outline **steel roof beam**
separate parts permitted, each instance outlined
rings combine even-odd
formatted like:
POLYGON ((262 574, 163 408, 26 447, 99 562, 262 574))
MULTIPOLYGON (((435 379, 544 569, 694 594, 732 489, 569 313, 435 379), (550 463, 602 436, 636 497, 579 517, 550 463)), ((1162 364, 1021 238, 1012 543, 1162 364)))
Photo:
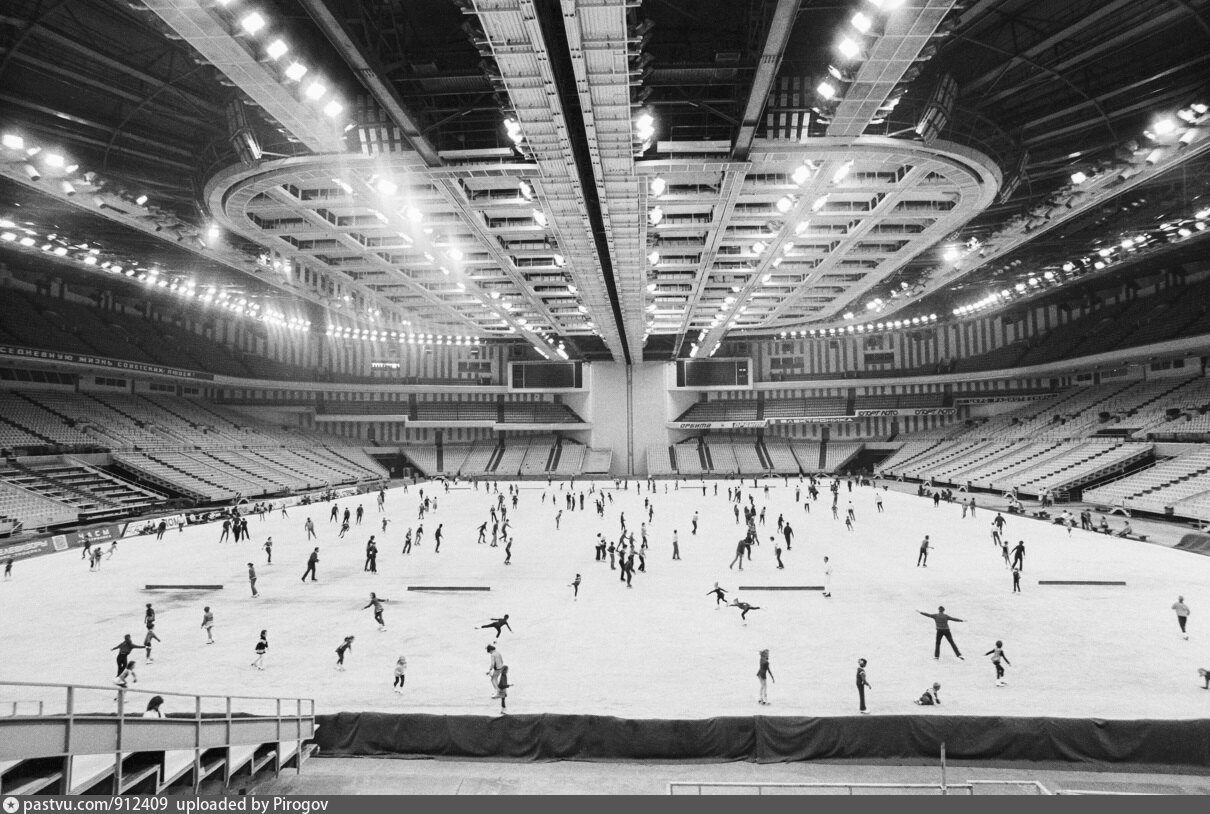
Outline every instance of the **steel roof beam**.
POLYGON ((743 111, 731 154, 734 159, 742 161, 747 159, 763 112, 767 104, 770 91, 776 79, 785 50, 790 40, 801 0, 778 0, 776 6, 743 111))

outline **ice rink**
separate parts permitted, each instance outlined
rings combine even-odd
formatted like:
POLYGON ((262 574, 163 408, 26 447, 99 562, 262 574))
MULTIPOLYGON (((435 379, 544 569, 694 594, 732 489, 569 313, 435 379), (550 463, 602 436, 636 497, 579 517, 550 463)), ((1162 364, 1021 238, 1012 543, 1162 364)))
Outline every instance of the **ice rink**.
POLYGON ((153 665, 135 651, 140 690, 313 696, 321 713, 368 710, 496 715, 485 650, 494 633, 477 627, 507 612, 511 623, 497 642, 510 671, 509 713, 590 713, 635 718, 689 718, 757 714, 826 716, 856 713, 855 661, 867 658, 871 713, 930 712, 912 703, 934 681, 942 683, 940 711, 952 714, 1130 718, 1202 718, 1210 716, 1210 692, 1202 690, 1197 668, 1210 666, 1210 558, 1007 515, 1006 536, 1027 546, 1021 594, 1012 594, 1010 574, 990 537, 992 511, 963 520, 960 508, 890 491, 883 493, 885 512, 877 515, 871 487, 840 488, 840 516, 851 497, 858 518, 852 532, 832 516, 825 484, 809 513, 793 500, 797 479, 743 492, 768 514, 745 570, 727 570, 742 532, 726 499, 727 482, 658 483, 656 493, 597 482, 614 495, 602 520, 587 493, 583 511, 564 511, 560 531, 553 520, 568 484, 520 483, 520 507, 511 510, 512 565, 504 565, 505 549, 475 542, 494 496, 466 485, 422 485, 440 507, 424 519, 425 541, 409 555, 400 554, 404 532, 416 526, 420 486, 388 490, 385 515, 378 512, 374 493, 338 501, 341 508, 365 505, 365 520, 340 541, 326 503, 290 508, 289 517, 250 518, 251 542, 220 544, 217 524, 129 540, 93 574, 75 550, 15 564, 13 580, 0 584, 0 646, 7 655, 2 679, 107 685, 115 675, 113 648, 127 632, 142 643, 144 603, 152 601, 159 617, 153 665), (646 567, 629 588, 592 551, 596 532, 616 541, 621 511, 637 537, 645 496, 655 502, 646 567), (915 613, 940 606, 965 621, 952 627, 966 661, 957 660, 944 642, 940 660, 933 660, 934 622, 915 613), (715 581, 754 606, 745 626, 735 608, 717 608, 708 592, 715 581), (777 571, 771 543, 779 513, 794 526, 795 539, 777 571), (835 566, 831 599, 816 591, 759 591, 740 586, 821 586, 825 554, 835 566), (758 650, 771 650, 770 707, 757 706, 758 650), (995 687, 993 667, 984 655, 999 638, 1010 660, 1006 687, 995 687), (146 583, 222 583, 221 592, 144 591, 146 583), (1181 593, 1192 610, 1189 640, 1182 639, 1171 606, 1181 593), (379 632, 366 605, 371 590, 386 598, 387 632, 379 632), (259 630, 268 629, 270 648, 264 672, 250 666, 259 630), (490 592, 410 593, 407 586, 490 586, 490 592), (319 582, 300 583, 308 551, 320 545, 319 582), (1126 586, 1040 586, 1038 580, 1125 580, 1126 586), (392 693, 392 669, 399 654, 409 661, 405 693, 392 693), (363 571, 366 541, 372 533, 380 545, 377 575, 363 571), (357 636, 343 673, 335 669, 335 648, 347 634, 357 636), (215 644, 207 645, 200 619, 207 603, 216 615, 215 644), (915 567, 919 542, 928 533, 935 545, 926 568, 915 567), (260 598, 251 598, 246 575, 249 560, 258 567, 260 598), (307 543, 302 525, 311 516, 319 540, 307 543), (671 561, 673 528, 679 530, 681 561, 671 561), (260 546, 270 534, 275 542, 271 566, 260 546), (444 524, 442 551, 434 553, 433 531, 444 524), (577 572, 583 575, 577 602, 569 585, 577 572), (690 534, 693 512, 700 513, 699 533, 690 534))

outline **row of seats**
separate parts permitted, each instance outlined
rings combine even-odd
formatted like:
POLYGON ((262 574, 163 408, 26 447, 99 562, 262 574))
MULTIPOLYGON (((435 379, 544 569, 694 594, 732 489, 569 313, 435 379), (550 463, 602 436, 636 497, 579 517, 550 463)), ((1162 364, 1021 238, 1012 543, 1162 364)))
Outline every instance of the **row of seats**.
POLYGON ((469 444, 445 444, 439 452, 435 445, 409 445, 402 448, 409 461, 424 474, 430 476, 438 475, 471 477, 489 475, 502 477, 527 476, 542 476, 550 474, 577 475, 582 473, 587 450, 583 445, 551 436, 507 439, 503 451, 495 438, 469 444))

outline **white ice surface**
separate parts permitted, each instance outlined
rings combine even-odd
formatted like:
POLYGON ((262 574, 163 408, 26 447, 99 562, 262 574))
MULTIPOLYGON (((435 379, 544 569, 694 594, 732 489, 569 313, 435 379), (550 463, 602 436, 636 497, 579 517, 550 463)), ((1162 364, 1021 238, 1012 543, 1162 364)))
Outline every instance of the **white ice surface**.
POLYGON ((761 543, 742 573, 726 568, 741 532, 725 499, 726 481, 704 498, 699 485, 658 484, 646 569, 628 590, 608 565, 593 561, 592 540, 599 529, 616 540, 620 510, 637 533, 645 492, 616 490, 603 521, 592 510, 565 512, 560 532, 543 483, 521 483, 521 503, 512 519, 513 563, 504 567, 504 549, 475 544, 476 528, 486 517, 490 498, 463 484, 446 493, 429 484, 441 507, 424 520, 425 540, 409 557, 399 553, 405 529, 415 525, 419 488, 389 490, 385 536, 373 494, 362 497, 367 519, 340 542, 326 504, 291 509, 290 518, 251 519, 252 542, 219 545, 217 525, 122 541, 98 574, 89 572, 78 550, 16 563, 13 581, 0 583, 0 646, 7 655, 0 679, 108 685, 114 673, 112 647, 128 632, 141 644, 143 604, 151 600, 159 613, 154 665, 138 664, 139 689, 315 697, 320 712, 372 710, 496 715, 484 649, 493 634, 475 627, 508 612, 512 626, 498 641, 510 673, 509 713, 586 713, 638 718, 698 718, 722 715, 849 715, 856 710, 855 660, 867 657, 872 713, 925 713, 911 702, 934 680, 942 683, 940 714, 1196 718, 1210 716, 1210 693, 1201 689, 1196 668, 1210 666, 1210 558, 1184 552, 1008 517, 1007 535, 1028 545, 1021 595, 1012 595, 1010 576, 990 539, 991 512, 963 521, 959 508, 888 491, 878 516, 870 488, 855 488, 856 531, 830 516, 826 490, 809 514, 793 502, 794 480, 756 493, 756 506, 769 506, 761 543), (916 614, 940 605, 966 621, 953 627, 966 661, 957 661, 944 643, 940 662, 932 660, 933 622, 916 614), (819 585, 825 553, 834 561, 834 593, 739 591, 740 585, 819 585), (707 592, 715 581, 760 608, 743 627, 736 609, 717 609, 707 592), (769 543, 783 512, 798 532, 783 571, 776 570, 769 543), (309 550, 302 527, 309 513, 320 533, 319 583, 299 582, 309 550), (775 676, 768 707, 757 706, 757 651, 768 647, 775 676), (982 654, 999 638, 1012 662, 1004 689, 994 687, 992 666, 982 654), (145 583, 223 583, 219 593, 145 592, 145 583), (406 585, 491 585, 490 593, 408 593, 406 585), (1182 640, 1170 607, 1180 593, 1191 607, 1190 640, 1182 640), (1039 586, 1038 579, 1126 580, 1127 587, 1039 586), (271 647, 264 672, 250 668, 257 631, 268 628, 271 647), (371 589, 386 597, 387 632, 378 632, 366 604, 371 589), (363 573, 364 543, 371 533, 380 541, 379 574, 363 573), (400 653, 409 659, 405 693, 391 693, 393 664, 400 653), (336 671, 334 649, 346 634, 357 636, 344 673, 336 671), (215 612, 217 644, 207 645, 199 625, 206 603, 215 612), (915 567, 918 543, 927 532, 936 546, 927 569, 915 567), (250 598, 246 562, 257 563, 261 599, 250 598), (682 561, 671 562, 671 529, 679 528, 682 561), (274 536, 274 565, 266 565, 260 543, 274 536), (443 550, 434 554, 432 533, 444 522, 443 550), (584 576, 577 603, 569 584, 577 571, 584 576), (690 517, 700 511, 700 534, 690 535, 690 517))

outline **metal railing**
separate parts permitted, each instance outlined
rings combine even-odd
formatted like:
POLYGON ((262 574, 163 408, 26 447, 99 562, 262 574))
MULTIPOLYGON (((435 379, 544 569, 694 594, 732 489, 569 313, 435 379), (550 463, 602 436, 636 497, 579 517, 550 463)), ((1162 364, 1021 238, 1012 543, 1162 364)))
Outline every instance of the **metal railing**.
MULTIPOLYGON (((300 772, 305 741, 315 736, 315 699, 249 695, 196 694, 109 686, 0 681, 0 708, 12 704, 13 715, 0 718, 0 761, 17 761, 42 758, 62 758, 63 767, 60 793, 72 793, 72 757, 84 755, 113 754, 113 794, 123 792, 123 760, 135 752, 193 751, 193 774, 195 790, 202 780, 202 754, 211 749, 276 744, 278 769, 284 761, 279 744, 290 743, 300 772), (151 698, 160 697, 162 716, 145 717, 151 698), (37 708, 35 714, 21 714, 22 708, 37 708)), ((234 771, 228 756, 227 780, 234 771)))
POLYGON ((1053 793, 1038 781, 990 780, 951 784, 941 783, 809 782, 776 782, 672 781, 668 783, 668 795, 687 794, 701 796, 708 794, 739 794, 748 789, 756 796, 798 794, 838 794, 851 796, 863 793, 874 794, 925 794, 973 796, 980 793, 980 789, 987 789, 987 793, 997 793, 993 788, 1015 788, 1032 795, 1049 795, 1053 793))

